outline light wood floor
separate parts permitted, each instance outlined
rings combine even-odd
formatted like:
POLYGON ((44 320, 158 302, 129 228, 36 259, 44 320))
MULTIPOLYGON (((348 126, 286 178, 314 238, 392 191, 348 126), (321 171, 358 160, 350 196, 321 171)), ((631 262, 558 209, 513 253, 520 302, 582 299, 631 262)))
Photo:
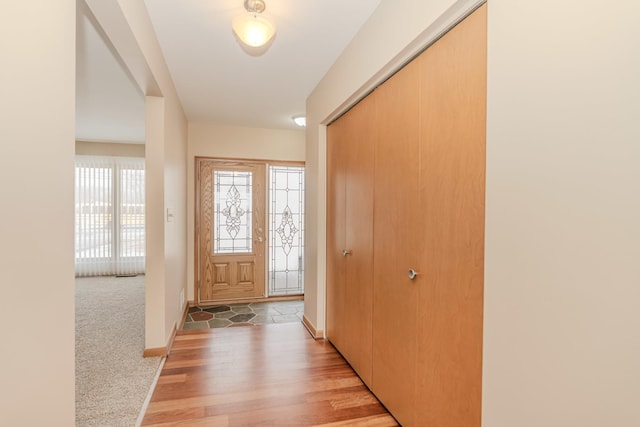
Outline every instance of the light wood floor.
POLYGON ((312 339, 300 323, 256 326, 179 332, 162 372, 143 421, 142 426, 206 426, 210 427, 263 426, 372 426, 381 427, 398 425, 356 375, 345 361, 329 343, 312 339))

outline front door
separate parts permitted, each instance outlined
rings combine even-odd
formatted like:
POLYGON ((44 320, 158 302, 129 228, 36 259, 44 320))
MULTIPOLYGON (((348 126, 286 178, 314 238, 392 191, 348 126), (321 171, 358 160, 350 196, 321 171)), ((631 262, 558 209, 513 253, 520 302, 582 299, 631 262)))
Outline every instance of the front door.
POLYGON ((266 171, 264 164, 236 161, 219 161, 199 158, 197 164, 199 188, 198 229, 199 275, 198 302, 261 297, 265 296, 265 217, 266 193, 265 189, 266 171))

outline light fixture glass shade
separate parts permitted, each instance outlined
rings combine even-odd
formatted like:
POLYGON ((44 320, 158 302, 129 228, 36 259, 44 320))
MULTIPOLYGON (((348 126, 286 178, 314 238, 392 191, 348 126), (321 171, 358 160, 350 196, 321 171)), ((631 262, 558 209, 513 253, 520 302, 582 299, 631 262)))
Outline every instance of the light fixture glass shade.
POLYGON ((233 31, 242 42, 248 46, 253 47, 260 47, 268 43, 275 33, 275 25, 264 17, 255 13, 248 12, 233 19, 232 24, 233 31))
POLYGON ((306 117, 303 115, 299 115, 297 116, 293 116, 292 118, 296 125, 300 126, 301 127, 305 127, 306 125, 306 117))

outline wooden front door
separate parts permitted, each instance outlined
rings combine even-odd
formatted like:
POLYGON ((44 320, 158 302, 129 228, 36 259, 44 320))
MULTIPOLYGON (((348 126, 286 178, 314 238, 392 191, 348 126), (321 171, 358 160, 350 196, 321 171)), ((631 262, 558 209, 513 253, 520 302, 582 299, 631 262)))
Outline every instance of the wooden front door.
POLYGON ((236 161, 219 161, 207 159, 197 159, 199 189, 198 224, 199 258, 198 275, 199 281, 198 294, 198 302, 206 302, 233 299, 265 297, 265 217, 266 195, 265 187, 266 173, 264 164, 236 161))

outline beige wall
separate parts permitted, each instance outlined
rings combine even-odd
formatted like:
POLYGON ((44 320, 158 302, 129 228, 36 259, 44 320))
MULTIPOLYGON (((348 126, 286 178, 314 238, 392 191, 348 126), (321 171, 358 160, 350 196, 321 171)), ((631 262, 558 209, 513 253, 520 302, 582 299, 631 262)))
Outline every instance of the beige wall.
POLYGON ((637 23, 640 5, 636 0, 595 1, 493 0, 489 3, 486 267, 483 418, 486 426, 559 427, 640 426, 640 224, 640 27, 637 23))
POLYGON ((73 232, 75 73, 75 0, 35 0, 27 2, 4 2, 0 16, 0 50, 3 54, 0 75, 0 191, 3 210, 0 225, 0 321, 3 326, 0 357, 4 368, 0 382, 0 426, 73 426, 75 421, 74 354, 74 263, 73 232))
POLYGON ((166 316, 165 309, 166 303, 165 280, 166 270, 164 261, 165 235, 165 209, 164 174, 165 152, 164 148, 165 132, 165 99, 161 97, 145 96, 145 123, 146 145, 145 168, 145 207, 146 211, 145 222, 146 239, 145 268, 145 348, 152 348, 162 347, 167 339, 166 316))
POLYGON ((187 217, 187 161, 188 139, 188 126, 180 104, 176 96, 172 95, 166 98, 165 111, 166 116, 165 133, 164 189, 165 199, 165 237, 164 254, 166 297, 165 310, 165 328, 169 334, 175 324, 180 322, 184 311, 184 305, 180 306, 180 296, 183 295, 185 305, 187 301, 187 217), (167 219, 167 209, 171 214, 171 219, 167 219))
POLYGON ((127 157, 145 157, 145 144, 113 143, 107 143, 87 141, 75 141, 75 154, 80 155, 110 156, 127 157))
POLYGON ((166 346, 174 327, 180 322, 183 310, 179 303, 181 294, 186 290, 186 179, 187 123, 143 0, 87 0, 88 5, 146 97, 146 137, 145 146, 146 156, 147 252, 146 256, 145 345, 148 349, 166 346), (173 213, 172 221, 167 221, 167 208, 173 213))
POLYGON ((187 250, 188 255, 187 282, 189 300, 194 301, 194 232, 195 200, 194 185, 195 175, 194 166, 196 157, 230 158, 272 160, 305 161, 305 135, 304 131, 275 129, 253 128, 190 122, 189 127, 188 169, 187 210, 188 237, 187 250))
POLYGON ((146 263, 147 276, 146 285, 146 317, 145 322, 146 336, 145 347, 150 348, 166 346, 174 327, 180 322, 183 310, 179 303, 179 299, 186 286, 186 177, 187 121, 178 98, 143 1, 136 1, 119 2, 128 24, 160 89, 162 97, 147 97, 145 102, 152 102, 151 113, 147 115, 146 133, 155 133, 155 141, 146 141, 147 156, 154 149, 153 159, 146 160, 147 169, 153 161, 154 175, 146 178, 147 188, 154 200, 147 199, 154 207, 153 213, 154 219, 147 224, 147 237, 155 235, 155 239, 147 242, 147 250, 151 250, 152 257, 147 254, 146 263), (174 214, 170 222, 167 218, 167 208, 174 214))
POLYGON ((165 346, 174 328, 181 321, 184 306, 180 304, 180 295, 185 292, 186 274, 186 151, 187 128, 182 118, 181 106, 176 102, 170 102, 170 98, 147 96, 145 100, 146 110, 146 197, 147 218, 146 231, 146 319, 146 348, 155 348, 165 346), (172 215, 170 221, 167 214, 168 210, 172 215))
POLYGON ((255 128, 194 122, 189 122, 189 157, 201 156, 227 158, 245 158, 254 159, 277 160, 304 161, 305 153, 304 130, 292 130, 255 128))
MULTIPOLYGON (((593 0, 561 2, 553 1, 489 0, 488 33, 488 103, 483 420, 484 427, 639 426, 640 422, 637 400, 640 395, 640 244, 640 142, 640 122, 637 117, 640 100, 640 28, 635 24, 640 8, 634 0, 619 0, 605 3, 593 0)), ((446 2, 461 7, 465 1, 432 2, 385 0, 307 101, 307 255, 317 246, 317 256, 307 258, 305 313, 321 329, 324 324, 324 128, 318 125, 334 116, 377 79, 414 45, 413 37, 422 38, 432 22, 446 2)))

